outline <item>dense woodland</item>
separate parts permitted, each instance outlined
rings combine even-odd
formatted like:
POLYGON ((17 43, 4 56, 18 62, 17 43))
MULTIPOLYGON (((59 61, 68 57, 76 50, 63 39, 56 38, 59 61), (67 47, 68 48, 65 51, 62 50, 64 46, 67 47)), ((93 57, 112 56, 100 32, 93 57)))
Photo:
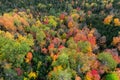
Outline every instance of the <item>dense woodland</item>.
POLYGON ((120 80, 120 0, 0 0, 0 80, 120 80))

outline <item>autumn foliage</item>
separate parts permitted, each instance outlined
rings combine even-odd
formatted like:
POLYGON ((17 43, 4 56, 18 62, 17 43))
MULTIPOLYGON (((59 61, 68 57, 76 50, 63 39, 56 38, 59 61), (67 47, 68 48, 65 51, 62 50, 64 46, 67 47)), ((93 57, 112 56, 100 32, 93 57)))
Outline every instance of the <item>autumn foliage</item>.
MULTIPOLYGON (((58 11, 53 8, 52 0, 48 6, 41 3, 35 7, 36 13, 28 9, 26 10, 22 10, 16 9, 10 12, 6 12, 0 15, 0 80, 120 80, 120 42, 120 32, 119 34, 120 26, 120 18, 115 7, 112 11, 114 1, 112 0, 109 1, 105 0, 89 2, 89 0, 82 1, 78 0, 74 1, 75 0, 69 1, 59 0, 55 2, 58 2, 62 5, 65 1, 66 10, 56 13, 54 12, 58 11), (38 12, 37 14, 37 10, 42 10, 46 13, 38 12), (47 13, 47 9, 51 9, 51 12, 47 13), (98 4, 99 1, 102 4, 98 4), (116 10, 116 12, 113 11, 116 10)), ((31 8, 33 7, 31 1, 31 8)), ((61 9, 64 7, 60 7, 59 11, 61 9)))

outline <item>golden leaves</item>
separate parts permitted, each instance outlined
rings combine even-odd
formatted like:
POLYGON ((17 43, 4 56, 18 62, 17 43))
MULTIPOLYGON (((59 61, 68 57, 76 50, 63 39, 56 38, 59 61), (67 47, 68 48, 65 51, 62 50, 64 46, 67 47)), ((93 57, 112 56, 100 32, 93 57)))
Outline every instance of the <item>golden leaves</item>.
MULTIPOLYGON (((11 31, 15 32, 20 25, 20 28, 26 27, 24 26, 29 26, 29 24, 26 17, 28 16, 24 17, 23 17, 16 13, 4 13, 4 15, 0 17, 0 25, 4 28, 9 31, 11 31), (21 27, 21 26, 22 26, 23 27, 21 27)), ((21 30, 22 30, 23 29, 21 29, 21 30)))
POLYGON ((102 23, 109 25, 111 23, 113 16, 114 15, 108 15, 104 20, 104 22, 102 23))
POLYGON ((113 45, 115 45, 120 42, 120 37, 113 37, 113 45))
POLYGON ((71 28, 73 28, 74 27, 74 23, 71 19, 68 23, 68 27, 71 28))
POLYGON ((25 61, 28 63, 30 63, 33 57, 32 53, 30 52, 28 52, 26 56, 25 61))
POLYGON ((119 18, 115 18, 114 21, 114 25, 116 26, 120 26, 120 22, 119 18))
POLYGON ((28 75, 29 78, 33 78, 36 79, 37 77, 37 76, 36 72, 30 72, 28 75))
POLYGON ((0 18, 0 25, 4 27, 6 29, 10 31, 16 31, 16 27, 14 26, 14 22, 12 17, 10 17, 12 18, 3 16, 1 17, 0 18))

